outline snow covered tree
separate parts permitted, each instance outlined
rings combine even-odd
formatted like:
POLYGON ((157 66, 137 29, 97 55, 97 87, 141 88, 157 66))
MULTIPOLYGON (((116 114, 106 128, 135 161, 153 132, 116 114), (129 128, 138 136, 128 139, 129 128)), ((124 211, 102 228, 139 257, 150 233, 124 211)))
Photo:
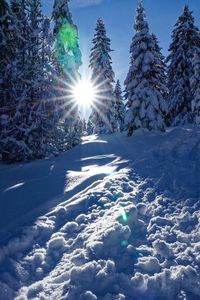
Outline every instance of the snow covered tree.
POLYGON ((46 130, 45 136, 46 144, 48 145, 47 150, 48 154, 50 155, 58 152, 56 148, 56 144, 55 140, 58 133, 56 128, 58 123, 59 119, 57 108, 57 104, 55 100, 56 95, 54 89, 54 78, 56 75, 54 69, 54 62, 52 52, 52 47, 53 37, 51 28, 50 23, 50 19, 46 16, 44 16, 42 22, 42 31, 41 35, 42 39, 42 48, 41 52, 42 68, 42 96, 44 107, 46 118, 45 126, 46 130))
POLYGON ((167 86, 167 69, 166 60, 163 54, 162 53, 162 49, 159 44, 159 42, 156 35, 154 34, 152 34, 153 39, 154 41, 155 53, 158 57, 159 64, 157 66, 158 70, 157 74, 159 81, 162 86, 161 92, 162 92, 164 98, 166 99, 168 96, 168 91, 169 93, 167 86))
POLYGON ((58 99, 57 103, 59 119, 58 129, 63 133, 63 143, 61 138, 59 141, 58 146, 62 151, 66 148, 72 147, 81 141, 81 132, 79 124, 79 120, 80 118, 78 110, 78 105, 71 100, 70 93, 71 87, 79 78, 78 70, 81 64, 81 54, 78 43, 78 32, 77 28, 74 24, 72 18, 68 5, 69 0, 55 0, 54 3, 52 17, 54 21, 54 29, 53 33, 54 43, 54 48, 53 52, 56 68, 57 78, 55 82, 56 95, 58 99))
POLYGON ((0 56, 0 100, 1 110, 6 105, 9 100, 10 96, 9 97, 10 89, 10 82, 9 77, 10 79, 8 67, 7 65, 9 64, 12 57, 11 33, 10 28, 11 24, 11 20, 9 8, 8 3, 4 0, 0 1, 0 49, 1 47, 0 56))
POLYGON ((87 133, 88 135, 92 135, 94 132, 94 130, 92 120, 92 116, 91 114, 87 122, 87 133))
POLYGON ((122 94, 121 86, 119 80, 118 80, 115 87, 114 94, 115 98, 115 102, 116 118, 118 126, 118 129, 121 133, 124 129, 125 131, 125 124, 124 126, 125 120, 125 107, 124 100, 122 94))
POLYGON ((83 136, 86 135, 87 131, 87 124, 85 119, 84 117, 81 121, 82 125, 82 134, 83 136))
POLYGON ((164 99, 166 100, 166 107, 163 111, 163 112, 165 119, 166 124, 169 124, 168 115, 168 101, 169 91, 167 85, 167 69, 166 60, 163 54, 162 53, 162 48, 160 47, 158 39, 156 35, 154 34, 152 34, 153 40, 154 40, 155 50, 155 56, 156 54, 160 63, 158 64, 157 65, 157 73, 158 79, 162 88, 160 90, 164 99))
POLYGON ((54 28, 54 34, 55 44, 54 53, 57 63, 60 66, 59 71, 62 75, 62 73, 70 78, 71 76, 79 78, 78 70, 82 63, 81 60, 81 54, 78 43, 79 38, 78 35, 78 31, 77 26, 73 23, 72 16, 69 10, 68 4, 69 0, 55 0, 54 4, 52 17, 55 23, 54 28))
POLYGON ((170 53, 167 59, 168 64, 169 62, 168 71, 169 102, 169 115, 170 123, 173 125, 186 124, 184 123, 192 122, 192 91, 190 85, 190 79, 193 74, 192 62, 196 49, 198 50, 200 46, 200 36, 198 28, 194 25, 194 18, 191 11, 189 10, 188 6, 185 6, 183 13, 178 19, 177 23, 175 25, 172 35, 172 42, 169 49, 170 53))
POLYGON ((17 98, 21 98, 21 93, 25 93, 26 87, 26 74, 27 70, 26 66, 28 51, 28 37, 29 29, 28 20, 26 12, 26 1, 24 0, 11 0, 11 4, 12 14, 14 19, 16 31, 15 44, 15 54, 16 64, 15 71, 14 86, 16 97, 17 98))
POLYGON ((30 64, 30 70, 28 74, 29 77, 32 81, 30 85, 31 87, 31 91, 32 95, 30 96, 34 97, 34 93, 37 92, 38 94, 38 86, 40 85, 43 65, 42 64, 41 50, 42 46, 42 26, 43 16, 41 10, 41 4, 40 0, 29 0, 29 5, 28 7, 29 13, 28 17, 30 29, 29 28, 28 43, 28 50, 28 60, 26 64, 30 64))
POLYGON ((43 72, 43 64, 41 52, 42 46, 42 26, 43 16, 41 10, 41 4, 40 0, 28 0, 28 18, 29 28, 27 46, 27 58, 26 65, 27 73, 26 71, 27 90, 25 102, 22 104, 25 106, 26 116, 26 125, 28 129, 29 134, 26 140, 27 146, 31 149, 33 158, 40 158, 45 156, 45 145, 46 123, 47 118, 43 98, 43 87, 44 83, 43 72))
POLYGON ((43 68, 43 77, 47 79, 53 77, 55 72, 54 71, 54 62, 52 52, 53 34, 51 28, 51 21, 49 17, 45 16, 43 16, 42 24, 42 28, 41 32, 42 44, 41 56, 43 68))
POLYGON ((15 96, 13 82, 15 66, 15 43, 14 43, 17 34, 13 16, 7 1, 3 0, 0 3, 0 65, 0 156, 3 155, 5 141, 7 137, 12 129, 12 118, 15 111, 15 96))
POLYGON ((13 89, 15 93, 15 111, 12 117, 9 133, 4 141, 3 150, 3 160, 7 162, 25 161, 44 157, 45 153, 44 138, 46 118, 42 96, 42 92, 43 80, 42 82, 43 67, 41 57, 41 22, 42 18, 41 9, 41 5, 39 0, 30 0, 27 3, 23 0, 13 0, 11 3, 12 10, 16 25, 16 50, 15 48, 16 63, 14 67, 13 85, 13 89))
POLYGON ((107 37, 104 22, 100 19, 98 19, 95 31, 93 42, 93 47, 91 51, 90 60, 90 67, 92 71, 92 80, 98 88, 98 98, 92 108, 92 120, 94 128, 94 133, 111 133, 117 130, 116 122, 115 105, 115 101, 113 91, 114 73, 112 67, 112 63, 110 54, 112 50, 110 46, 111 40, 107 37))
POLYGON ((69 98, 69 86, 79 77, 78 70, 81 63, 81 54, 78 45, 78 35, 76 26, 73 24, 71 15, 68 9, 68 0, 55 0, 53 16, 55 22, 54 35, 51 34, 50 21, 48 18, 44 18, 41 11, 41 0, 10 0, 11 13, 7 1, 3 0, 0 4, 0 22, 3 22, 0 31, 0 42, 5 51, 0 53, 0 59, 5 67, 0 70, 2 73, 0 85, 0 92, 5 96, 0 98, 0 109, 4 106, 3 101, 7 104, 11 98, 13 102, 12 104, 13 110, 8 109, 10 115, 4 114, 0 110, 0 118, 1 134, 0 141, 3 160, 6 162, 13 162, 41 158, 46 155, 47 145, 55 147, 60 151, 70 148, 80 142, 82 132, 80 119, 77 106, 69 98), (5 78, 5 70, 9 75, 7 80, 2 81, 3 76, 5 78), (5 93, 12 90, 12 97, 9 98, 5 93), (52 56, 52 42, 54 38, 54 50, 52 56), (61 99, 56 102, 55 99, 61 99))
POLYGON ((127 111, 126 121, 128 128, 128 134, 132 135, 133 131, 139 128, 146 128, 150 130, 164 130, 165 124, 164 115, 167 109, 166 102, 164 96, 166 89, 160 79, 160 74, 162 67, 162 63, 157 53, 155 45, 155 41, 149 32, 149 28, 142 3, 140 1, 137 8, 137 13, 135 27, 136 34, 133 38, 130 50, 131 56, 130 68, 125 83, 125 88, 127 101, 128 113, 127 111))
POLYGON ((28 60, 28 35, 29 29, 28 20, 26 12, 26 0, 11 0, 11 5, 12 15, 14 20, 15 26, 15 39, 13 47, 14 48, 15 62, 13 69, 13 87, 14 93, 15 103, 18 103, 22 98, 22 94, 24 97, 28 89, 26 79, 28 70, 27 69, 26 64, 28 60))
POLYGON ((195 53, 192 64, 193 68, 193 75, 190 80, 191 90, 193 96, 192 99, 191 107, 193 116, 193 120, 194 124, 200 125, 200 49, 199 51, 195 53))
POLYGON ((1 48, 0 55, 0 98, 1 104, 6 103, 10 97, 9 93, 10 87, 9 88, 10 81, 11 63, 13 56, 13 49, 12 45, 14 33, 14 25, 9 6, 6 0, 2 0, 0 3, 0 50, 1 48))

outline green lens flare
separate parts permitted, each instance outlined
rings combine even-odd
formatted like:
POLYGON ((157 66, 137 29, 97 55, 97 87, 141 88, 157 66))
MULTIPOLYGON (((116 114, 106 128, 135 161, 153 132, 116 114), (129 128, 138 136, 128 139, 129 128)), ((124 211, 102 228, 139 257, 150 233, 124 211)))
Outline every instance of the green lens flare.
POLYGON ((122 211, 122 218, 124 222, 127 222, 128 221, 128 217, 126 212, 123 207, 122 209, 121 207, 122 211))
POLYGON ((59 31, 59 37, 65 48, 67 48, 68 51, 72 50, 72 51, 77 48, 78 33, 76 27, 69 24, 63 24, 59 31))
POLYGON ((127 240, 123 240, 122 242, 121 240, 121 246, 127 247, 126 246, 128 245, 128 241, 127 240))

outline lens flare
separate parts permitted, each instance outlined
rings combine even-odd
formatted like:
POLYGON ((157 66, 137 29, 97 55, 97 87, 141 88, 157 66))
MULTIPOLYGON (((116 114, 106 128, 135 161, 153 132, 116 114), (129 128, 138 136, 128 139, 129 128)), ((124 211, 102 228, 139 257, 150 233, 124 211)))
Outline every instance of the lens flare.
POLYGON ((125 223, 128 222, 128 216, 124 208, 122 206, 121 208, 121 215, 124 223, 125 221, 125 223))
POLYGON ((69 24, 63 24, 59 32, 59 35, 60 39, 65 47, 66 48, 67 48, 69 52, 69 50, 73 50, 77 48, 77 44, 78 36, 77 28, 76 27, 69 24))

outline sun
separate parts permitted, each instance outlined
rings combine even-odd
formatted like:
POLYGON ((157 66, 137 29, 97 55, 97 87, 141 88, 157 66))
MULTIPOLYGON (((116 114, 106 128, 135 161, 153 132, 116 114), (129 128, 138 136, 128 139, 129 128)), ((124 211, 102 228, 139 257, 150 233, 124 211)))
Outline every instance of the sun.
POLYGON ((89 106, 95 101, 96 95, 96 90, 94 86, 90 80, 84 80, 82 79, 74 86, 72 90, 72 94, 74 99, 79 105, 80 106, 89 106))

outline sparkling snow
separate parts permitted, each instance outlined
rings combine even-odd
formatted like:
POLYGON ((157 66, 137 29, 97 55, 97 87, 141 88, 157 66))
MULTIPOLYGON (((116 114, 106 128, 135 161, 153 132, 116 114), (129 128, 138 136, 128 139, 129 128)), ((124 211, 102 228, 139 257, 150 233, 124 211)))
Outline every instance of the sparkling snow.
POLYGON ((0 300, 50 299, 59 300, 67 299, 72 300, 135 300, 146 299, 151 300, 200 299, 200 179, 199 175, 200 157, 200 128, 176 128, 163 133, 139 130, 129 139, 125 135, 95 136, 87 137, 81 145, 53 159, 12 166, 0 166, 0 300))

